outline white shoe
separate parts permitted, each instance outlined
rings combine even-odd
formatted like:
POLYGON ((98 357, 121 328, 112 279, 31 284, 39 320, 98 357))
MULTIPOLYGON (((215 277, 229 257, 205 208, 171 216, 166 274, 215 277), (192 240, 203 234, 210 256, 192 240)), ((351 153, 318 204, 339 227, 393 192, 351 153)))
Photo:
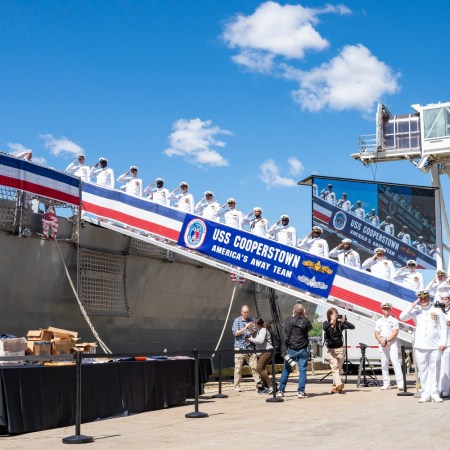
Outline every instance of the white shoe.
POLYGON ((419 400, 419 403, 424 403, 432 401, 430 400, 432 399, 428 396, 424 395, 423 394, 419 400))
POLYGON ((277 397, 279 398, 283 398, 284 396, 284 392, 282 391, 278 391, 277 393, 277 397))
POLYGON ((404 385, 397 385, 398 390, 404 390, 404 385))
POLYGON ((442 398, 440 398, 440 396, 436 394, 435 394, 431 396, 431 401, 434 402, 439 403, 443 402, 442 398))
POLYGON ((241 388, 238 386, 233 389, 237 392, 241 392, 241 388))
POLYGON ((381 388, 381 390, 389 390, 391 388, 390 384, 388 385, 383 385, 381 388))

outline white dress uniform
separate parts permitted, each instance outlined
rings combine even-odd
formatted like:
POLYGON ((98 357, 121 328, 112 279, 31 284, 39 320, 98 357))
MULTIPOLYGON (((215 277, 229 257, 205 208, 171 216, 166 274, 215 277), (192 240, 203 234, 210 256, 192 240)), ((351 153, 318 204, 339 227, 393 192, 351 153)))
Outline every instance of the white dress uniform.
POLYGON ((31 162, 32 160, 32 158, 29 159, 25 157, 27 156, 25 155, 29 154, 29 151, 23 151, 25 152, 21 152, 14 156, 16 157, 16 158, 25 160, 31 162))
POLYGON ((125 191, 128 194, 139 197, 142 197, 142 179, 135 177, 131 176, 127 176, 127 172, 118 177, 117 181, 121 183, 125 183, 120 189, 125 191))
POLYGON ((426 244, 424 243, 420 243, 420 242, 416 244, 416 249, 422 253, 426 254, 428 249, 426 244))
POLYGON ((254 213, 250 213, 243 218, 242 223, 244 225, 250 225, 250 229, 249 231, 253 234, 257 236, 266 238, 268 234, 268 223, 267 219, 261 217, 257 218, 253 217, 253 218, 249 217, 254 213))
POLYGON ((292 226, 286 225, 285 227, 281 224, 275 224, 269 228, 268 233, 273 236, 275 236, 278 242, 282 244, 290 246, 295 247, 297 242, 297 238, 296 229, 292 226))
POLYGON ((220 220, 218 214, 220 207, 219 203, 215 201, 207 201, 204 197, 195 207, 194 212, 199 215, 208 220, 216 221, 220 220))
POLYGON ((363 220, 365 216, 365 212, 364 208, 360 207, 358 207, 354 209, 353 214, 358 218, 362 220, 363 220))
POLYGON ((310 253, 317 256, 322 257, 329 258, 329 247, 327 242, 325 239, 318 237, 315 238, 306 236, 300 243, 299 248, 305 250, 310 253))
POLYGON ((331 191, 323 190, 321 193, 322 198, 327 202, 333 205, 336 205, 336 196, 335 192, 331 191))
POLYGON ((439 385, 439 389, 442 393, 443 396, 448 397, 450 389, 450 308, 445 310, 445 318, 447 322, 447 341, 446 348, 441 354, 441 365, 439 385))
POLYGON ((82 182, 90 182, 90 174, 91 170, 89 166, 86 164, 81 164, 77 161, 70 163, 67 167, 65 171, 68 173, 80 178, 82 182))
POLYGON ((92 168, 90 173, 90 177, 92 178, 96 177, 96 184, 107 188, 114 189, 115 182, 114 171, 110 168, 107 167, 103 168, 92 168))
POLYGON ((422 274, 415 270, 411 272, 408 268, 402 268, 397 271, 394 277, 394 281, 398 282, 404 285, 405 287, 414 291, 423 290, 424 288, 423 278, 422 274))
POLYGON ((434 302, 441 300, 441 297, 443 293, 448 291, 450 288, 450 283, 447 282, 447 280, 440 282, 439 279, 434 279, 436 280, 433 280, 428 284, 426 288, 429 292, 430 296, 434 297, 434 302))
POLYGON ((363 262, 362 267, 364 269, 370 269, 372 275, 382 278, 389 281, 392 281, 395 275, 395 268, 392 262, 386 258, 374 260, 372 256, 363 262))
POLYGON ((351 249, 346 249, 336 247, 329 252, 329 258, 337 258, 340 263, 349 267, 360 269, 361 265, 360 260, 360 255, 355 250, 351 249))
POLYGON ((390 223, 385 223, 384 228, 384 232, 392 236, 394 236, 395 232, 395 229, 394 224, 390 223))
POLYGON ((402 242, 406 243, 407 245, 411 245, 411 240, 410 235, 409 233, 401 232, 400 232, 397 237, 402 240, 402 242))
POLYGON ((416 326, 414 341, 415 355, 417 368, 422 390, 422 400, 435 399, 439 398, 438 391, 439 369, 441 354, 439 347, 447 345, 447 325, 445 316, 441 309, 433 307, 430 302, 427 307, 411 307, 400 314, 400 319, 404 321, 413 319, 416 326))
MULTIPOLYGON (((399 360, 397 338, 390 341, 386 347, 379 345, 379 348, 381 356, 381 367, 383 379, 383 387, 387 388, 390 384, 389 367, 389 361, 391 361, 394 371, 398 388, 403 390, 403 375, 401 366, 399 360)), ((375 327, 375 331, 378 331, 381 338, 385 339, 390 338, 394 330, 399 330, 399 323, 397 319, 391 315, 387 317, 383 316, 376 321, 375 327)))
POLYGON ((366 220, 374 226, 378 228, 380 227, 380 224, 379 217, 375 215, 366 215, 366 220))
POLYGON ((243 215, 241 211, 235 208, 231 209, 231 208, 227 210, 223 210, 219 211, 219 216, 223 216, 225 224, 228 226, 242 230, 243 215))
POLYGON ((170 196, 168 189, 161 187, 163 188, 155 188, 147 187, 144 191, 145 194, 147 194, 148 198, 154 202, 165 206, 170 206, 169 196, 170 196))
POLYGON ((179 210, 187 213, 194 214, 194 210, 195 204, 193 195, 187 192, 186 193, 176 194, 172 193, 169 197, 169 200, 173 200, 177 203, 175 203, 175 208, 179 209, 179 210))
POLYGON ((348 200, 342 198, 340 199, 339 199, 336 205, 336 206, 340 208, 346 212, 349 212, 351 208, 351 202, 348 200))

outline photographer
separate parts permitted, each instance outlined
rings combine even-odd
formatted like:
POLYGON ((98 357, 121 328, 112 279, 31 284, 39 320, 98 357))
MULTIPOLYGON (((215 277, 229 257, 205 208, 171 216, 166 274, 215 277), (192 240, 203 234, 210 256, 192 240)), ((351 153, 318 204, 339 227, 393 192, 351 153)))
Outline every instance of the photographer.
POLYGON ((296 303, 293 309, 292 316, 286 319, 284 323, 284 330, 286 338, 287 354, 285 358, 284 366, 281 377, 279 390, 277 396, 283 397, 288 378, 293 366, 297 363, 299 368, 298 391, 298 398, 308 398, 305 391, 306 379, 306 371, 309 354, 309 346, 308 334, 312 327, 311 322, 306 318, 304 308, 302 304, 296 303))
POLYGON ((325 335, 325 342, 328 348, 327 355, 327 360, 330 365, 333 379, 331 393, 342 393, 344 386, 341 379, 340 374, 344 361, 345 353, 343 338, 343 330, 348 329, 355 329, 354 325, 348 322, 345 316, 339 315, 336 308, 330 308, 327 312, 327 321, 323 321, 323 328, 325 335))

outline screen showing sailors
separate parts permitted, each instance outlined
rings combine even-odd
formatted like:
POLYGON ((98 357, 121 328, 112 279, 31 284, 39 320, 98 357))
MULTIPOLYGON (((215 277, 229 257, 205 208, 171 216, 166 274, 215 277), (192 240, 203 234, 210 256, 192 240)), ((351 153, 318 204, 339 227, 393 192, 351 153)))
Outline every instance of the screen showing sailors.
POLYGON ((352 240, 348 238, 344 238, 340 244, 329 252, 329 258, 337 258, 340 263, 347 266, 359 269, 361 266, 360 259, 360 255, 356 251, 351 248, 352 240))

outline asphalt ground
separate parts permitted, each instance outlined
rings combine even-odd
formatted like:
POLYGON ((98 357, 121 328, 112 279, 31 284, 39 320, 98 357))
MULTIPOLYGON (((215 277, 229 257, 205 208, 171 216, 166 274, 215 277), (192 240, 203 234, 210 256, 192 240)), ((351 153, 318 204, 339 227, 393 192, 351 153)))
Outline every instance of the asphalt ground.
MULTIPOLYGON (((222 391, 230 397, 216 400, 211 396, 219 391, 217 382, 206 384, 206 393, 200 398, 199 411, 209 414, 204 418, 186 418, 184 414, 194 412, 194 404, 191 400, 184 406, 88 423, 81 426, 81 434, 93 436, 95 442, 84 444, 84 448, 127 449, 220 449, 224 448, 243 449, 265 448, 356 449, 437 449, 448 448, 450 437, 449 427, 450 399, 446 399, 443 403, 418 403, 418 398, 397 396, 398 389, 381 391, 379 387, 356 387, 356 376, 350 375, 343 394, 330 394, 331 378, 320 381, 323 375, 316 372, 315 376, 308 375, 307 390, 309 398, 297 399, 297 378, 290 379, 283 402, 270 403, 265 400, 271 396, 257 394, 251 378, 245 378, 241 392, 235 392, 231 381, 224 382, 222 391)), ((61 440, 75 433, 75 426, 21 435, 0 437, 0 449, 57 449, 68 448, 61 440)), ((408 375, 408 391, 415 393, 415 375, 408 375)))

